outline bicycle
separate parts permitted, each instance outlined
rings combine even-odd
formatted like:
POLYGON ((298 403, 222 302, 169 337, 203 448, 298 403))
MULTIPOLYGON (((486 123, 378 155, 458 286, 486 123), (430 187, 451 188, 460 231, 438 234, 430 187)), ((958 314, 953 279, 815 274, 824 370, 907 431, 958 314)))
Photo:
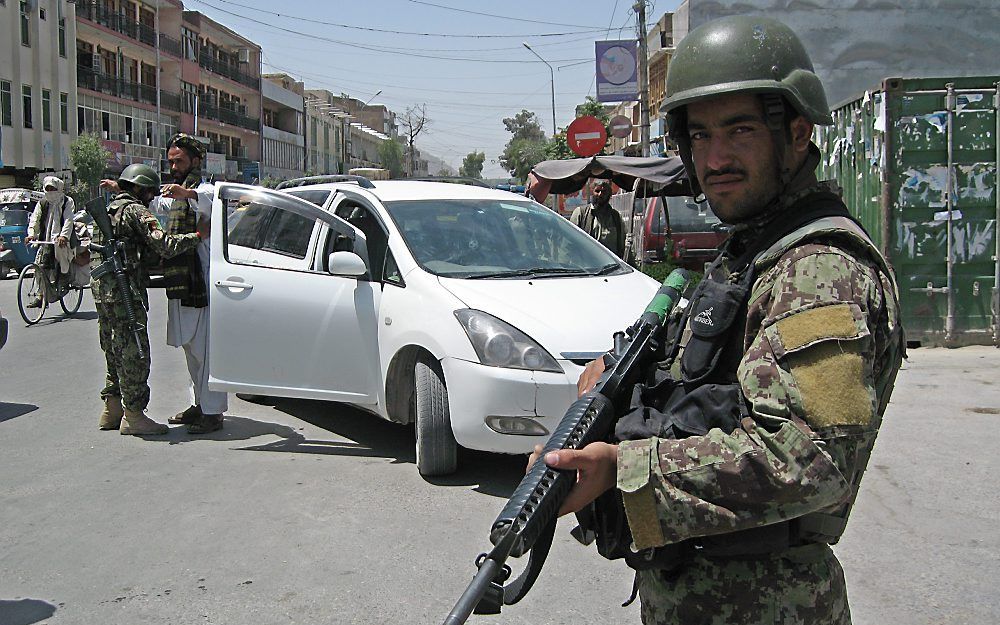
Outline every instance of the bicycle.
MULTIPOLYGON (((63 280, 69 281, 69 276, 57 276, 56 285, 52 284, 36 262, 32 262, 21 269, 18 279, 18 309, 21 316, 27 325, 33 325, 39 322, 43 316, 49 304, 48 295, 50 288, 56 292, 61 307, 66 316, 73 316, 79 309, 82 302, 83 290, 88 287, 71 284, 64 284, 63 280), (41 280, 45 280, 49 288, 39 289, 35 275, 41 275, 41 280), (29 308, 27 305, 38 297, 42 303, 36 308, 29 308)), ((28 245, 55 245, 55 241, 31 241, 28 245)))

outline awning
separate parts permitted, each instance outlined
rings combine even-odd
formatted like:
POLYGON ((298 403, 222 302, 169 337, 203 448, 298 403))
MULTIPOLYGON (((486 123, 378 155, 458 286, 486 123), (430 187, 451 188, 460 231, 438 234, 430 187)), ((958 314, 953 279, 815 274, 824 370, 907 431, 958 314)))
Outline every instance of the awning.
POLYGON ((683 163, 679 157, 652 157, 597 156, 588 158, 543 161, 534 166, 529 177, 529 193, 540 203, 549 193, 570 194, 581 190, 590 178, 609 179, 628 192, 635 188, 637 197, 649 197, 658 195, 679 196, 692 195, 683 163))

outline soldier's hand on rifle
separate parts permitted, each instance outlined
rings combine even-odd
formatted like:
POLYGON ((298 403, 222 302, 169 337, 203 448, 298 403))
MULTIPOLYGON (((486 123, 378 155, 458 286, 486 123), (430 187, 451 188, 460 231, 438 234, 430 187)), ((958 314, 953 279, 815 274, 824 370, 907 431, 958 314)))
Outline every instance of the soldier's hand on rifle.
POLYGON ((587 364, 577 383, 578 397, 582 396, 594 388, 605 370, 605 364, 602 357, 592 361, 587 364))
MULTIPOLYGON (((596 441, 579 450, 564 449, 547 453, 544 458, 547 465, 556 469, 577 471, 577 480, 559 511, 559 516, 578 511, 609 489, 616 486, 618 446, 596 441)), ((542 451, 536 446, 536 453, 542 451)))
POLYGON ((99 184, 99 187, 108 191, 114 194, 120 193, 120 189, 117 181, 110 179, 102 179, 99 184))

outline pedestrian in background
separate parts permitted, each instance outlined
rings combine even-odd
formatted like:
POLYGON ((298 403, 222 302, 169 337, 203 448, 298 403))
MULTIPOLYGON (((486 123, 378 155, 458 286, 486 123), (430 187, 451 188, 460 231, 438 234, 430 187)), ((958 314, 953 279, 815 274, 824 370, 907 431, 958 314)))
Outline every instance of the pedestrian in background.
MULTIPOLYGON (((145 415, 150 395, 148 380, 150 365, 149 344, 146 326, 148 306, 146 288, 149 280, 142 257, 151 253, 168 258, 195 248, 201 240, 200 233, 169 235, 164 232, 155 216, 146 208, 158 192, 160 180, 156 172, 148 165, 134 164, 125 168, 115 185, 118 191, 108 208, 115 240, 124 241, 129 293, 121 293, 113 271, 91 282, 98 318, 101 347, 105 354, 107 367, 106 383, 100 395, 106 406, 98 419, 101 430, 119 429, 122 435, 155 435, 168 433, 168 426, 154 421, 145 415), (130 298, 135 315, 135 328, 128 316, 124 297, 130 298), (136 333, 143 350, 140 356, 136 333)), ((106 244, 105 234, 95 227, 93 242, 98 245, 106 244)), ((98 265, 95 254, 92 269, 98 265)))
POLYGON ((41 293, 45 290, 47 294, 47 300, 51 302, 58 299, 58 289, 65 273, 69 271, 74 252, 70 247, 70 242, 73 237, 75 205, 73 199, 64 193, 64 182, 56 176, 46 176, 43 181, 44 198, 37 203, 31 215, 26 242, 36 241, 53 241, 56 245, 40 245, 35 260, 40 269, 39 274, 35 276, 38 296, 27 304, 28 309, 41 307, 41 293))
POLYGON ((573 212, 570 218, 571 222, 586 232, 620 258, 624 259, 625 249, 625 227, 622 217, 610 204, 610 200, 612 193, 611 182, 607 180, 599 180, 594 186, 591 203, 584 207, 577 207, 573 212))

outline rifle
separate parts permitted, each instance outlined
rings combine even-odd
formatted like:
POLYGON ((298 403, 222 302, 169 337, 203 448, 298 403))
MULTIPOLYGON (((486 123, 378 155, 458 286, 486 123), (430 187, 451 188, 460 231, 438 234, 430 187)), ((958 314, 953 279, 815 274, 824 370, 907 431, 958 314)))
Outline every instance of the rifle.
POLYGON ((526 594, 539 574, 554 535, 558 511, 576 481, 576 471, 561 471, 548 467, 543 460, 546 453, 563 449, 580 449, 593 442, 609 440, 619 415, 628 409, 633 387, 656 360, 656 345, 661 344, 666 332, 666 321, 688 285, 690 273, 676 268, 664 281, 640 318, 625 332, 616 332, 614 336, 614 366, 604 374, 594 389, 574 402, 569 408, 539 456, 513 493, 492 526, 489 540, 495 547, 488 553, 483 553, 476 559, 477 573, 445 620, 443 625, 459 625, 465 622, 473 611, 478 614, 498 614, 502 606, 515 604, 526 594), (519 577, 509 585, 503 586, 512 572, 506 561, 510 556, 518 557, 530 552, 528 565, 519 577))
POLYGON ((115 281, 124 306, 129 326, 136 341, 140 358, 145 358, 140 332, 146 328, 137 322, 127 274, 125 268, 127 264, 127 259, 124 241, 115 238, 113 228, 106 207, 86 204, 85 209, 92 217, 95 225, 103 235, 105 243, 102 245, 91 243, 89 248, 101 254, 103 262, 92 270, 92 280, 97 280, 108 274, 114 274, 115 281))

